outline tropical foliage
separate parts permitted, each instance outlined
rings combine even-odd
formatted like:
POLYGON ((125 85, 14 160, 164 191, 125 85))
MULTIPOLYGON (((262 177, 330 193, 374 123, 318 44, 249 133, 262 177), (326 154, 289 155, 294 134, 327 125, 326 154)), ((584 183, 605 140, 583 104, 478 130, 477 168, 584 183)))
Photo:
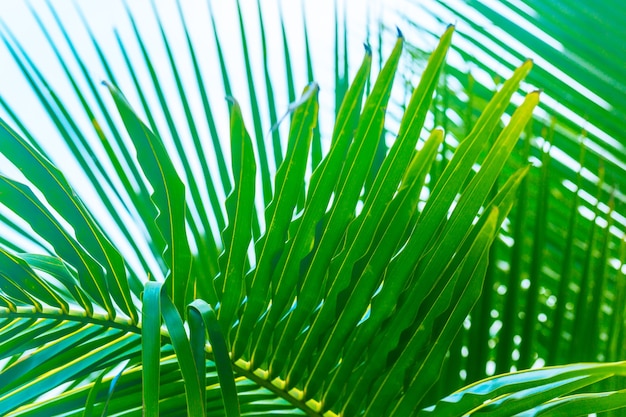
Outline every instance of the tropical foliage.
MULTIPOLYGON (((444 2, 433 2, 427 5, 404 3, 406 15, 421 13, 458 22, 456 58, 452 54, 442 82, 437 122, 456 138, 462 137, 502 76, 531 54, 535 64, 526 81, 542 88, 542 99, 536 110, 527 144, 512 154, 511 166, 522 166, 529 160, 539 168, 531 170, 520 188, 520 197, 494 248, 495 267, 486 280, 491 291, 485 291, 476 311, 480 325, 458 336, 456 360, 467 373, 461 376, 453 369, 445 380, 458 387, 496 373, 546 364, 553 365, 582 361, 609 361, 623 359, 623 244, 625 221, 622 215, 624 176, 623 153, 624 133, 618 121, 625 116, 623 66, 615 60, 624 46, 616 41, 624 31, 608 2, 593 10, 584 4, 568 1, 548 4, 530 0, 522 3, 503 2, 492 9, 476 1, 452 7, 444 2), (582 28, 598 24, 604 28, 592 36, 582 28)), ((416 38, 433 36, 417 25, 407 22, 415 32, 407 32, 416 38)), ((616 389, 619 385, 609 384, 600 389, 616 389)))
MULTIPOLYGON (((155 40, 142 36, 132 12, 127 12, 133 35, 116 39, 123 59, 116 62, 85 26, 106 80, 102 86, 90 75, 89 64, 51 8, 66 43, 53 42, 48 25, 41 24, 79 106, 69 105, 7 27, 2 33, 5 45, 59 133, 55 146, 32 134, 29 125, 3 100, 4 117, 0 122, 0 151, 8 163, 0 178, 0 414, 9 416, 94 415, 367 415, 577 415, 616 409, 626 404, 621 379, 626 373, 623 362, 575 363, 622 359, 623 279, 612 266, 612 216, 604 227, 581 227, 579 202, 552 204, 564 190, 555 186, 550 157, 560 125, 532 117, 542 94, 523 82, 534 64, 523 61, 494 92, 479 83, 455 96, 455 80, 468 79, 463 71, 447 63, 455 28, 447 27, 427 60, 409 46, 414 66, 422 68, 418 82, 405 87, 406 101, 395 103, 405 38, 398 30, 390 50, 367 48, 355 72, 348 65, 346 34, 335 13, 335 111, 331 134, 323 132, 319 85, 315 83, 306 25, 304 49, 309 81, 297 97, 292 47, 282 18, 280 51, 286 65, 282 98, 265 60, 262 95, 253 71, 252 37, 237 3, 250 113, 246 115, 234 97, 227 49, 211 9, 208 16, 222 82, 206 76, 201 61, 203 50, 190 34, 183 7, 177 6, 186 42, 174 44, 155 13, 174 88, 169 91, 147 45, 155 40), (588 340, 590 334, 606 334, 564 354, 564 341, 588 340), (217 103, 206 92, 222 86, 229 101, 217 103), (545 246, 562 247, 562 272, 545 246), (173 51, 185 49, 192 69, 184 69, 173 51), (230 117, 227 135, 219 129, 218 110, 230 117), (65 169, 64 157, 77 163, 81 177, 65 169), (566 237, 558 242, 547 239, 559 226, 566 237), (555 366, 508 373, 536 365, 538 360, 555 366), (574 282, 569 271, 584 266, 574 282), (385 61, 372 71, 374 55, 385 61), (541 167, 530 167, 533 154, 541 167), (202 119, 190 103, 200 105, 202 119)), ((269 50, 260 2, 256 4, 263 55, 269 50)), ((579 190, 585 176, 581 165, 573 182, 579 190)), ((593 210, 595 220, 601 214, 600 193, 593 210)), ((624 244, 615 259, 621 266, 624 244)))

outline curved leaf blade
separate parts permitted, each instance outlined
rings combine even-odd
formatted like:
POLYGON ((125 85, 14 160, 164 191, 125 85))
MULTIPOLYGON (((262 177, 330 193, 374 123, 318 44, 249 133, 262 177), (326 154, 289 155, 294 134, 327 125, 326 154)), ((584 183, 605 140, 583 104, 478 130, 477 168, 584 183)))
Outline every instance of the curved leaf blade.
MULTIPOLYGON (((226 341, 222 333, 218 319, 214 311, 211 306, 202 300, 196 300, 189 305, 189 311, 190 321, 201 319, 203 326, 195 328, 201 328, 202 336, 202 356, 201 369, 204 375, 204 347, 205 333, 207 334, 216 365, 221 394, 223 398, 225 417, 240 417, 239 403, 236 385, 226 341)), ((201 362, 197 361, 197 366, 201 362)))
POLYGON ((317 124, 318 108, 317 98, 319 87, 314 82, 304 90, 302 99, 294 113, 290 129, 287 153, 283 162, 276 173, 275 182, 276 186, 275 195, 265 212, 267 230, 264 236, 256 243, 257 261, 256 267, 249 276, 247 299, 235 337, 233 353, 235 358, 240 357, 245 347, 250 341, 249 336, 254 324, 268 304, 267 296, 270 292, 271 274, 277 257, 284 248, 288 230, 304 181, 308 155, 314 129, 317 124))
POLYGON ((251 139, 245 127, 240 108, 237 102, 233 102, 231 108, 231 136, 232 170, 234 178, 234 187, 231 193, 227 198, 225 203, 228 216, 228 225, 222 233, 222 239, 224 250, 219 259, 220 269, 220 275, 214 279, 215 290, 220 302, 218 314, 225 335, 229 335, 236 313, 245 294, 244 283, 245 269, 248 261, 247 252, 252 239, 252 224, 254 213, 256 166, 251 139))
POLYGON ((165 284, 167 291, 179 311, 184 311, 184 305, 189 285, 193 285, 192 278, 192 258, 186 231, 186 212, 185 187, 177 173, 173 164, 162 142, 138 117, 133 111, 121 92, 113 85, 105 83, 109 89, 128 132, 137 149, 137 157, 143 171, 153 188, 151 198, 159 212, 155 220, 163 238, 161 245, 163 259, 168 268, 165 284))
POLYGON ((188 415, 203 417, 205 416, 205 405, 203 401, 202 389, 189 338, 185 331, 183 322, 176 307, 166 291, 161 291, 160 300, 160 305, 162 316, 168 331, 176 356, 184 382, 188 415))
MULTIPOLYGON (((105 309, 111 318, 116 317, 116 310, 111 300, 102 266, 71 236, 54 217, 50 212, 28 187, 0 175, 0 201, 12 210, 18 213, 23 212, 29 213, 28 221, 34 230, 52 244, 59 255, 77 269, 81 287, 101 306, 105 309)), ((88 310, 88 314, 93 313, 88 310)))
POLYGON ((163 284, 150 281, 146 283, 143 295, 142 320, 142 385, 143 409, 145 417, 159 417, 159 410, 160 374, 161 338, 160 330, 161 326, 161 306, 160 295, 163 284))
POLYGON ((357 126, 354 139, 349 148, 335 189, 336 199, 333 203, 324 229, 305 273, 298 285, 297 292, 298 302, 293 311, 287 316, 285 325, 275 338, 276 349, 271 359, 269 368, 272 375, 278 375, 285 366, 287 354, 301 329, 302 324, 308 317, 319 303, 324 281, 325 272, 348 223, 354 215, 354 209, 371 165, 384 123, 386 109, 404 42, 403 38, 399 37, 387 62, 378 77, 372 92, 367 98, 357 126))
POLYGON ((576 364, 509 373, 488 378, 470 385, 442 399, 432 406, 422 410, 418 415, 423 416, 434 415, 456 415, 460 416, 480 408, 491 400, 528 389, 539 388, 544 391, 546 400, 554 397, 549 394, 550 390, 560 388, 560 383, 564 381, 578 380, 590 383, 616 375, 626 376, 626 363, 622 362, 595 364, 576 364))

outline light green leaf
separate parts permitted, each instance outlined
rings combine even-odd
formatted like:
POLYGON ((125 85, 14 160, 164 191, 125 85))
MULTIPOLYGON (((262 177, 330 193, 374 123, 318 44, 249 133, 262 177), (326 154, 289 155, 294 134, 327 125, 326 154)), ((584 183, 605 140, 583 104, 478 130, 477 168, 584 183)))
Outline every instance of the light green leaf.
MULTIPOLYGON (((393 414, 399 416, 405 415, 417 407, 427 392, 428 388, 437 380, 445 354, 466 317, 479 297, 488 261, 489 248, 497 230, 498 209, 494 208, 487 216, 487 220, 481 229, 468 252, 460 255, 461 259, 459 268, 450 268, 445 272, 435 295, 425 307, 425 311, 411 327, 412 331, 408 341, 402 343, 393 354, 397 357, 384 376, 375 386, 377 387, 368 403, 365 415, 376 415, 377 411, 382 412, 392 404, 393 414), (397 401, 392 401, 397 395, 396 388, 404 389, 408 393, 397 401)), ((372 359, 377 361, 382 358, 375 353, 372 359)), ((362 377, 361 381, 371 383, 362 377)), ((389 337, 384 334, 380 337, 389 337)))
POLYGON ((292 301, 299 283, 299 273, 301 261, 311 252, 314 245, 315 235, 315 230, 329 203, 338 176, 342 166, 341 162, 344 158, 348 147, 353 137, 353 131, 359 116, 365 84, 368 79, 371 62, 371 53, 367 50, 364 60, 344 100, 335 124, 331 149, 326 157, 311 175, 310 184, 304 210, 294 237, 287 242, 286 247, 272 275, 272 303, 269 313, 263 323, 259 341, 253 353, 255 361, 262 362, 270 342, 270 338, 275 331, 276 324, 292 301))
MULTIPOLYGON (((328 406, 334 402, 351 371, 363 350, 353 348, 350 354, 343 351, 348 338, 354 331, 362 317, 369 314, 371 299, 384 280, 384 271, 391 258, 397 251, 398 247, 406 233, 410 233, 412 226, 411 220, 414 216, 427 173, 443 140, 443 131, 436 129, 432 133, 419 152, 415 154, 396 196, 388 205, 378 228, 372 249, 358 261, 353 274, 358 279, 351 294, 342 296, 338 304, 342 306, 332 330, 321 345, 318 360, 311 370, 305 386, 306 391, 312 394, 318 391, 323 380, 321 376, 337 365, 337 357, 342 356, 341 363, 336 371, 330 388, 326 390, 325 403, 328 406)), ((369 337, 359 334, 364 338, 357 342, 362 346, 366 346, 369 337)))
POLYGON ((614 410, 618 412, 624 408, 626 403, 626 390, 619 391, 586 393, 571 395, 553 400, 527 411, 518 414, 519 417, 525 417, 538 416, 565 417, 586 416, 593 414, 614 410))
MULTIPOLYGON (((420 417, 434 414, 439 415, 461 416, 484 407, 495 409, 502 406, 501 410, 506 413, 506 404, 490 406, 491 401, 501 397, 506 397, 515 403, 515 393, 529 389, 538 388, 541 394, 545 401, 555 397, 551 394, 551 390, 560 390, 562 385, 574 381, 592 383, 598 380, 610 377, 614 375, 626 375, 626 363, 620 362, 618 363, 594 364, 577 364, 545 368, 511 373, 495 376, 472 384, 442 399, 436 404, 423 410, 418 414, 420 417)), ((577 386, 571 386, 570 391, 575 390, 577 386)), ((525 398, 521 395, 520 400, 525 398)))
POLYGON ((332 332, 335 318, 341 313, 342 306, 339 299, 350 296, 359 281, 358 272, 353 271, 355 264, 370 250, 375 232, 384 213, 386 206, 398 189, 399 183, 408 167, 430 105, 439 74, 451 41, 453 26, 442 37, 439 44, 433 54, 418 86, 415 90, 401 124, 398 137, 385 159, 369 192, 366 196, 362 213, 348 226, 345 238, 346 244, 335 256, 329 268, 324 301, 313 323, 305 336, 288 377, 291 384, 298 381, 305 368, 305 363, 310 362, 310 356, 319 342, 320 336, 328 331, 332 332))

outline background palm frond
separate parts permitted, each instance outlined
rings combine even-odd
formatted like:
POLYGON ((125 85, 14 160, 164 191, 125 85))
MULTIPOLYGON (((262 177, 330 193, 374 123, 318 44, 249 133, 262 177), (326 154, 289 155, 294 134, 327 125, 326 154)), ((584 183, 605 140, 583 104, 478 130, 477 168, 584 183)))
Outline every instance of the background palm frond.
MULTIPOLYGON (((529 160, 541 168, 532 170, 521 187, 520 197, 493 253, 494 264, 483 296, 472 316, 478 318, 478 324, 459 337, 447 381, 457 380, 457 387, 492 374, 544 364, 555 365, 579 361, 614 360, 622 357, 623 304, 622 300, 624 219, 622 215, 624 166, 622 162, 626 137, 619 123, 626 115, 623 98, 626 87, 619 41, 626 33, 622 24, 623 16, 610 2, 594 8, 575 2, 563 2, 548 5, 533 1, 505 2, 490 6, 477 2, 458 3, 436 2, 425 3, 404 1, 397 6, 401 16, 424 12, 442 27, 450 20, 458 21, 458 34, 453 45, 435 120, 450 133, 446 141, 451 148, 473 123, 491 89, 525 58, 532 57, 536 66, 526 81, 542 88, 543 92, 526 144, 513 154, 513 167, 529 160), (458 363, 467 363, 465 372, 458 376, 458 363), (603 27, 597 33, 588 31, 590 27, 603 27)), ((407 20, 410 29, 430 39, 432 28, 407 20)), ((418 50, 413 56, 419 62, 422 58, 418 50)))

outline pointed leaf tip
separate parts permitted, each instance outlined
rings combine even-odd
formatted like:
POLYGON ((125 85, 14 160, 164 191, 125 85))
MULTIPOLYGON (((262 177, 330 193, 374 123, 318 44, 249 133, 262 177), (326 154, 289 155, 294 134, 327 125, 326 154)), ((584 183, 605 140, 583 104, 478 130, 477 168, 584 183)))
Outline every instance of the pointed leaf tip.
POLYGON ((397 34, 398 38, 404 38, 403 34, 399 27, 396 26, 397 34))
POLYGON ((533 59, 529 58, 521 65, 524 66, 529 67, 529 70, 533 67, 534 63, 533 59))
POLYGON ((442 39, 446 37, 451 37, 455 31, 456 27, 456 25, 454 24, 449 24, 446 29, 446 30, 441 37, 441 39, 442 39))
POLYGON ((120 93, 118 94, 122 94, 118 87, 114 84, 111 82, 107 80, 102 80, 100 84, 104 86, 108 89, 112 91, 116 91, 120 93))
POLYGON ((371 56, 372 54, 372 50, 370 45, 366 43, 362 44, 364 45, 365 51, 368 56, 371 56))

